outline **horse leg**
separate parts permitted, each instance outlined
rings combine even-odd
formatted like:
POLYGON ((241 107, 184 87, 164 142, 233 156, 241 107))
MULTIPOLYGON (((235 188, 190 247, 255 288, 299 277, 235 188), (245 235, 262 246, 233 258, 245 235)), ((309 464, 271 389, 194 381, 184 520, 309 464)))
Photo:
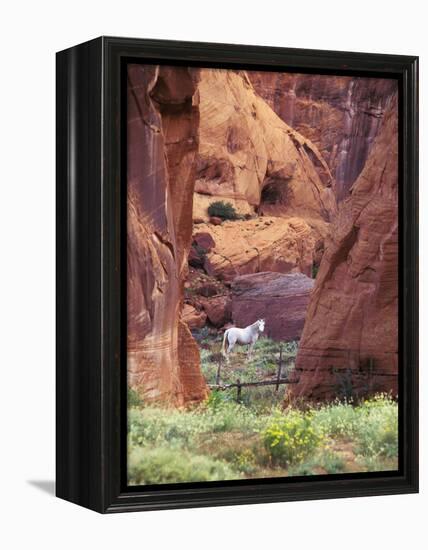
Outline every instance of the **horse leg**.
POLYGON ((253 341, 249 346, 247 355, 247 359, 249 360, 253 359, 252 358, 253 351, 254 345, 253 341))
POLYGON ((226 351, 226 359, 229 364, 229 355, 232 351, 234 347, 235 343, 233 342, 231 343, 229 343, 229 344, 226 351))

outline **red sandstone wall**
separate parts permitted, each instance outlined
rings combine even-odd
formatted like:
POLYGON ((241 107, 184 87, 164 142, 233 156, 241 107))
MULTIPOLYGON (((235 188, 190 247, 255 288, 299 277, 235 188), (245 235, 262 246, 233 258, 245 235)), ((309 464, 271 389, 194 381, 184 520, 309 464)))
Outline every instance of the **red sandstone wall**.
POLYGON ((128 71, 128 311, 128 373, 130 385, 138 389, 145 399, 178 405, 202 399, 206 396, 207 390, 200 368, 199 352, 187 326, 181 319, 183 285, 187 270, 187 258, 191 242, 192 224, 191 216, 193 197, 195 156, 198 149, 197 135, 199 120, 198 104, 195 100, 196 75, 192 70, 152 66, 130 65, 128 71))
POLYGON ((397 82, 391 79, 361 78, 339 76, 265 72, 248 72, 249 77, 258 94, 263 97, 279 116, 288 124, 315 144, 329 167, 335 181, 334 185, 336 196, 339 201, 347 197, 351 186, 357 178, 364 166, 377 135, 387 106, 391 97, 397 90, 397 82))
POLYGON ((397 102, 395 97, 386 112, 381 129, 364 169, 351 189, 351 196, 341 204, 337 218, 332 225, 331 236, 327 242, 309 307, 297 359, 296 373, 301 381, 290 388, 291 396, 303 396, 316 399, 335 398, 346 385, 354 394, 365 394, 380 391, 397 392, 398 372, 398 204, 397 188, 398 180, 398 147, 397 102))

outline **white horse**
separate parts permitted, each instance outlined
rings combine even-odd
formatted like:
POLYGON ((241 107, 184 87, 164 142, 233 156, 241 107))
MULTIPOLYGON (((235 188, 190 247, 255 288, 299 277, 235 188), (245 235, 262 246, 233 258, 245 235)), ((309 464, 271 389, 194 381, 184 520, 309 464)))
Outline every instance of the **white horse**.
POLYGON ((225 331, 221 350, 224 357, 228 360, 228 356, 236 344, 243 345, 249 345, 247 358, 250 359, 252 355, 253 348, 259 337, 259 334, 264 331, 265 326, 265 322, 263 319, 259 319, 254 323, 244 328, 231 327, 225 331), (226 340, 227 342, 227 350, 226 347, 226 340))

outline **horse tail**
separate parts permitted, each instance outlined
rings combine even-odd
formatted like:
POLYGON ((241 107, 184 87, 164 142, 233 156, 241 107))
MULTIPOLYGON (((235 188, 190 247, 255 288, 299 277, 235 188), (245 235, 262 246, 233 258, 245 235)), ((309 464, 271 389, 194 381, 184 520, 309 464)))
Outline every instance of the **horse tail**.
POLYGON ((224 357, 226 357, 226 340, 229 329, 227 329, 224 334, 223 340, 222 343, 221 352, 224 357))

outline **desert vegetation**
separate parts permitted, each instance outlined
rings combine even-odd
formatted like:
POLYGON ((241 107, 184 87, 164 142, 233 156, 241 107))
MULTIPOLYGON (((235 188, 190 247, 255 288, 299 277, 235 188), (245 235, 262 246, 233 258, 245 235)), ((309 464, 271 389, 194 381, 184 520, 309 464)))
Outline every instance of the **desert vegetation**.
POLYGON ((170 68, 130 65, 128 112, 130 133, 128 163, 129 180, 128 229, 128 343, 129 419, 128 472, 130 484, 149 484, 392 470, 398 467, 398 357, 397 353, 398 323, 397 110, 396 83, 391 80, 280 73, 242 72, 189 68, 170 68), (220 353, 223 336, 229 329, 251 327, 260 319, 265 322, 250 360, 244 347, 235 346, 227 362, 220 353))
POLYGON ((218 201, 213 201, 209 206, 207 211, 208 211, 209 216, 217 217, 223 220, 234 220, 238 219, 238 215, 234 207, 230 202, 218 201))
POLYGON ((206 401, 194 409, 170 410, 148 406, 141 403, 132 405, 129 410, 129 460, 128 475, 130 484, 153 484, 247 478, 295 476, 390 470, 397 469, 398 428, 397 423, 397 404, 389 396, 381 394, 357 404, 340 401, 303 410, 296 408, 283 409, 278 405, 260 410, 256 402, 236 403, 229 394, 213 391, 206 401))
MULTIPOLYGON (((300 402, 284 407, 284 385, 279 390, 274 385, 244 389, 239 403, 234 389, 211 391, 208 399, 196 406, 172 410, 145 404, 132 389, 128 396, 129 410, 128 474, 130 484, 152 484, 248 478, 296 476, 390 470, 397 469, 398 429, 398 406, 391 396, 383 394, 359 401, 343 398, 330 403, 312 404, 300 402)), ((221 364, 221 384, 226 385, 235 381, 238 376, 243 381, 275 379, 280 350, 285 364, 282 376, 291 376, 298 342, 278 343, 266 337, 258 341, 252 361, 245 362, 245 349, 232 354, 229 364, 221 364)), ((221 337, 216 331, 205 328, 194 333, 200 347, 202 368, 207 382, 213 385, 217 382, 218 366, 223 360, 220 353, 221 337)))

